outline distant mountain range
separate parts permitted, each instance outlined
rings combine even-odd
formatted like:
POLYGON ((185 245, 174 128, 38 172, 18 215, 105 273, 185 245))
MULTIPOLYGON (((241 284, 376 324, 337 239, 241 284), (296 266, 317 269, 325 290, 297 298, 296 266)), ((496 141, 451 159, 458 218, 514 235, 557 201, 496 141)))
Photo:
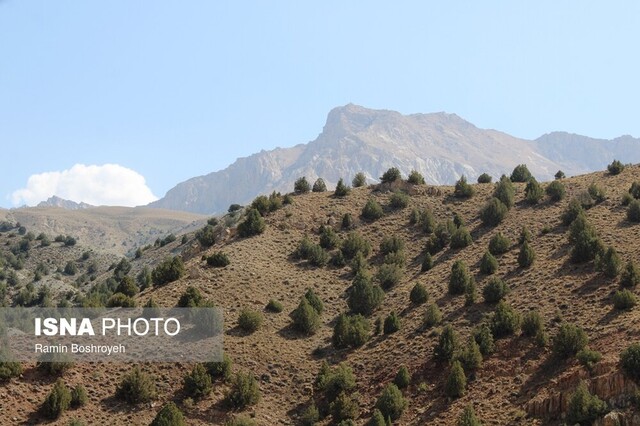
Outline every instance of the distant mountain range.
POLYGON ((39 203, 36 207, 42 208, 51 207, 56 207, 63 208, 69 210, 78 210, 95 207, 89 204, 82 202, 78 203, 73 201, 64 199, 54 195, 46 200, 39 203))
POLYGON ((602 169, 615 158, 628 162, 640 162, 640 139, 625 136, 609 141, 560 132, 547 134, 533 141, 517 138, 496 130, 480 129, 454 114, 439 113, 403 115, 395 111, 369 109, 351 104, 330 111, 322 132, 314 141, 289 148, 279 148, 238 159, 226 169, 190 179, 175 186, 161 199, 151 203, 150 207, 210 214, 224 212, 231 203, 248 204, 255 196, 275 191, 290 192, 296 179, 305 175, 310 182, 321 176, 330 188, 343 176, 349 183, 356 172, 363 171, 372 183, 389 167, 396 166, 406 175, 413 169, 420 171, 429 184, 452 184, 463 174, 473 181, 484 171, 495 177, 508 173, 518 164, 525 163, 539 180, 548 180, 561 168, 568 176, 602 169))

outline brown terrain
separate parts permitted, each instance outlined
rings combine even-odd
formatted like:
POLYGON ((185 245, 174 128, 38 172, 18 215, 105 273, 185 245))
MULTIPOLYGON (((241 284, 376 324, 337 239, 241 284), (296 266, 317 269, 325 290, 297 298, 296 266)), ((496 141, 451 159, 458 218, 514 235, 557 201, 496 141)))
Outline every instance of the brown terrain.
MULTIPOLYGON (((153 265, 171 253, 184 253, 186 276, 169 284, 144 290, 135 299, 142 305, 152 296, 161 306, 174 306, 187 286, 194 286, 225 311, 225 352, 232 358, 234 371, 252 372, 259 380, 261 399, 257 404, 242 411, 259 425, 295 424, 314 394, 313 382, 322 362, 349 364, 356 377, 360 412, 356 425, 367 424, 382 388, 393 380, 400 365, 408 366, 412 383, 403 392, 409 405, 395 425, 455 425, 464 407, 471 403, 483 425, 559 425, 570 394, 583 378, 593 392, 612 405, 617 405, 628 426, 640 422, 628 400, 638 387, 620 372, 619 353, 631 343, 640 342, 640 314, 638 306, 629 311, 614 311, 611 298, 619 283, 595 270, 593 262, 575 264, 570 262, 567 228, 559 220, 570 199, 594 182, 606 189, 606 200, 585 212, 606 246, 614 246, 623 262, 640 260, 640 224, 629 223, 620 200, 634 181, 640 181, 640 166, 629 166, 619 175, 600 172, 564 179, 568 197, 554 204, 545 197, 536 207, 523 203, 524 184, 516 184, 516 205, 496 228, 482 226, 477 212, 493 192, 494 184, 476 184, 474 197, 463 201, 452 196, 453 187, 413 186, 408 208, 393 210, 386 208, 391 192, 375 186, 354 189, 344 198, 334 198, 330 192, 295 195, 293 203, 266 216, 266 232, 249 238, 238 238, 232 228, 210 248, 200 251, 192 233, 188 243, 176 241, 164 247, 146 250, 140 259, 132 260, 132 276, 145 265, 153 265), (463 341, 495 306, 482 301, 482 289, 489 278, 479 273, 479 262, 492 236, 501 231, 514 243, 508 252, 498 257, 498 276, 507 281, 510 291, 505 300, 522 314, 537 308, 552 341, 562 321, 582 326, 589 336, 589 347, 602 353, 603 358, 590 372, 573 357, 563 362, 554 359, 549 345, 541 348, 531 339, 516 335, 496 340, 496 351, 484 360, 461 399, 446 398, 444 387, 449 368, 432 357, 442 325, 451 323, 463 341), (348 311, 345 292, 352 282, 350 268, 313 267, 290 256, 306 233, 316 243, 319 225, 331 225, 344 237, 339 224, 344 213, 351 213, 356 221, 356 230, 372 243, 373 253, 368 260, 373 273, 381 262, 378 247, 384 236, 398 235, 406 242, 407 266, 402 281, 387 292, 383 303, 370 319, 385 318, 392 310, 400 315, 401 327, 397 333, 374 335, 360 348, 335 350, 330 342, 336 316, 348 311), (456 212, 463 218, 474 240, 470 246, 456 250, 446 248, 434 256, 433 270, 420 272, 427 235, 408 221, 412 208, 430 208, 438 221, 452 218, 456 212), (309 287, 313 289, 325 304, 320 331, 309 337, 293 331, 289 315, 309 287), (452 263, 464 259, 475 278, 479 293, 475 304, 465 307, 465 296, 449 296, 447 289, 452 263), (427 330, 421 328, 426 305, 412 306, 408 293, 418 281, 427 287, 430 302, 436 302, 443 314, 443 324, 427 330), (523 225, 531 231, 536 260, 530 268, 518 267, 518 236, 523 225), (237 327, 238 312, 246 307, 263 312, 264 320, 259 330, 247 335, 237 327), (362 207, 371 196, 386 209, 383 217, 370 223, 358 220, 362 207), (229 255, 230 266, 211 269, 200 257, 221 250, 229 255), (282 313, 265 312, 264 307, 271 298, 283 302, 282 313)), ((76 364, 62 376, 69 387, 81 382, 88 389, 88 405, 67 411, 57 421, 47 421, 37 412, 55 381, 28 364, 21 376, 0 384, 0 424, 66 424, 75 417, 89 424, 148 425, 165 402, 173 400, 184 413, 189 425, 222 424, 238 413, 225 409, 222 402, 229 385, 217 380, 211 395, 190 405, 183 402, 182 379, 193 365, 169 364, 146 364, 141 367, 156 376, 159 396, 154 402, 131 406, 114 398, 116 386, 132 365, 106 364, 76 364)), ((98 281, 109 275, 103 266, 98 281)), ((332 424, 330 415, 318 424, 332 424)))

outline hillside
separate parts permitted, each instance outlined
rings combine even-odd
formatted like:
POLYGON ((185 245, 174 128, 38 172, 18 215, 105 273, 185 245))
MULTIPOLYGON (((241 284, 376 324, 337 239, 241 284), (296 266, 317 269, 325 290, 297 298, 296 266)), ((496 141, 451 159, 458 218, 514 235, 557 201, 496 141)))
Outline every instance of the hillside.
POLYGON ((117 255, 131 254, 138 247, 153 243, 157 238, 161 238, 171 233, 180 234, 195 230, 205 222, 206 218, 201 215, 191 213, 141 207, 132 208, 103 206, 99 207, 85 207, 73 210, 59 207, 33 207, 4 210, 0 210, 0 221, 18 222, 36 234, 43 232, 54 236, 60 234, 73 235, 85 246, 117 255))
MULTIPOLYGON (((475 195, 469 199, 453 198, 453 187, 412 186, 405 183, 355 188, 345 197, 337 198, 328 192, 292 196, 293 202, 267 215, 265 232, 248 238, 240 238, 234 229, 219 232, 215 245, 201 252, 192 234, 185 246, 174 245, 146 250, 140 259, 130 260, 134 271, 158 262, 169 254, 184 253, 186 275, 178 280, 144 290, 134 298, 141 305, 151 297, 162 306, 174 306, 188 286, 193 286, 225 311, 225 351, 233 361, 233 371, 251 372, 258 378, 261 401, 238 413, 253 417, 257 425, 300 424, 300 415, 314 397, 320 404, 321 393, 313 384, 323 360, 334 366, 342 361, 352 368, 357 382, 349 394, 358 401, 356 425, 366 425, 383 387, 393 381, 401 364, 410 372, 410 385, 402 392, 409 404, 394 425, 453 425, 466 405, 471 404, 484 425, 560 425, 568 399, 582 377, 592 390, 626 416, 627 424, 638 424, 629 402, 638 386, 620 372, 619 355, 631 343, 640 342, 640 314, 637 306, 626 312, 612 308, 612 295, 619 287, 619 278, 609 278, 594 269, 594 262, 572 263, 567 229, 559 219, 573 197, 579 196, 594 182, 607 190, 604 199, 585 212, 605 246, 613 246, 623 262, 640 260, 640 224, 629 222, 620 201, 634 181, 640 181, 640 166, 631 166, 618 175, 600 172, 561 180, 568 195, 556 204, 545 198, 535 206, 524 202, 524 183, 516 183, 516 204, 496 227, 483 226, 477 213, 494 191, 494 184, 474 184, 475 195), (353 280, 350 267, 313 266, 292 256, 305 234, 316 244, 320 225, 332 226, 343 241, 349 233, 340 229, 344 213, 352 214, 355 230, 371 243, 372 253, 365 259, 374 276, 383 261, 379 246, 385 237, 397 236, 403 240, 406 266, 399 282, 387 290, 381 306, 368 318, 373 331, 375 320, 397 312, 401 329, 392 334, 368 334, 369 340, 359 348, 337 349, 332 345, 333 327, 339 314, 348 312, 347 291, 353 280), (496 256, 499 265, 495 275, 505 280, 510 290, 504 300, 522 315, 532 310, 539 312, 550 342, 544 347, 518 332, 495 340, 496 348, 469 377, 465 394, 459 398, 448 398, 444 391, 450 364, 434 360, 433 352, 445 325, 451 324, 463 344, 485 317, 496 310, 496 304, 483 302, 482 291, 491 278, 479 272, 479 263, 492 237, 500 231, 512 241, 506 253, 496 256), (420 271, 429 235, 409 221, 412 209, 430 209, 439 223, 459 214, 474 240, 469 246, 457 249, 447 247, 433 255, 433 269, 420 271), (572 357, 561 361, 553 357, 552 344, 562 323, 576 324, 588 334, 590 348, 603 355, 590 371, 572 357), (309 337, 294 331, 289 315, 310 287, 324 303, 319 330, 309 337), (463 259, 475 279, 478 292, 475 302, 467 307, 464 295, 450 295, 447 289, 453 263, 463 259), (523 225, 530 231, 535 260, 530 267, 519 267, 519 236, 523 225), (237 324, 238 315, 244 307, 260 312, 264 319, 256 332, 246 333, 237 324), (363 207, 371 197, 384 207, 384 216, 371 222, 359 218, 363 207), (442 323, 425 329, 422 322, 429 303, 436 303, 442 313, 442 323), (426 286, 429 302, 418 306, 410 303, 409 295, 416 282, 426 286), (209 267, 202 257, 220 251, 227 254, 231 264, 222 268, 209 267), (408 206, 394 209, 389 206, 394 189, 409 192, 408 206), (282 302, 282 313, 267 312, 264 307, 271 298, 282 302)), ((142 367, 156 377, 159 397, 153 402, 131 406, 114 398, 115 389, 129 365, 97 364, 74 366, 62 375, 68 385, 83 383, 89 394, 88 405, 65 413, 54 424, 66 424, 72 418, 81 418, 88 424, 149 424, 165 401, 175 401, 190 424, 222 424, 236 414, 221 403, 230 385, 216 380, 211 394, 201 400, 185 400, 181 381, 192 365, 150 364, 142 367)), ((23 374, 0 386, 0 424, 43 422, 36 412, 55 380, 39 372, 31 365, 25 365, 23 374)), ((329 415, 319 425, 333 424, 329 415)))
POLYGON ((247 203, 260 194, 288 191, 299 176, 306 176, 311 182, 321 176, 331 188, 342 178, 349 180, 359 171, 365 171, 370 183, 376 182, 383 172, 394 165, 406 176, 413 168, 423 174, 429 184, 451 185, 463 174, 473 181, 484 171, 496 178, 525 162, 539 179, 548 180, 561 168, 568 176, 602 169, 615 158, 624 158, 631 162, 640 162, 640 140, 628 137, 607 141, 560 133, 551 133, 531 142, 495 130, 481 129, 456 115, 443 113, 403 115, 394 111, 369 109, 351 104, 330 110, 323 130, 314 141, 292 147, 265 151, 238 160, 225 169, 190 179, 175 186, 161 199, 149 206, 208 214, 224 212, 231 203, 247 203))

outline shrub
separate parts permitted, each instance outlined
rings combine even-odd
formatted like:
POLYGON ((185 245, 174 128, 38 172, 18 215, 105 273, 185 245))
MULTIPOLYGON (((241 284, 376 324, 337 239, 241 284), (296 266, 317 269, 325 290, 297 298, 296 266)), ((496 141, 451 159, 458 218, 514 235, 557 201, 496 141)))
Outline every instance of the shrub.
POLYGON ((376 277, 382 288, 386 290, 389 290, 400 282, 403 276, 403 268, 395 264, 382 264, 379 268, 376 277))
POLYGON ((622 368, 625 373, 632 379, 636 381, 640 381, 640 343, 634 343, 629 346, 621 353, 620 358, 622 368))
POLYGON ((593 260, 598 253, 602 251, 602 243, 598 237, 594 227, 587 221, 586 217, 583 212, 574 220, 570 227, 569 241, 573 244, 572 253, 572 261, 578 263, 593 260))
POLYGON ((615 175, 619 174, 623 171, 625 166, 618 160, 614 159, 612 163, 607 166, 607 169, 611 175, 615 175))
POLYGON ((116 293, 121 293, 127 296, 132 297, 136 295, 139 291, 139 289, 135 282, 131 277, 127 275, 127 276, 123 277, 116 289, 116 293))
POLYGON ((238 415, 231 419, 226 422, 225 422, 224 426, 257 426, 257 423, 252 418, 242 415, 238 415))
POLYGON ((383 173, 383 175, 380 179, 381 183, 391 183, 401 179, 401 174, 398 168, 394 167, 392 167, 387 170, 387 171, 383 173))
POLYGON ((132 308, 136 306, 135 300, 132 298, 122 293, 115 293, 107 300, 106 306, 110 308, 119 307, 128 308, 132 308))
POLYGON ((337 397, 330 405, 329 409, 331 413, 334 422, 342 424, 343 421, 357 418, 359 414, 359 406, 353 394, 349 394, 345 392, 341 392, 337 397))
POLYGON ((624 193, 621 199, 621 205, 624 206, 628 206, 634 199, 634 197, 629 193, 624 193))
POLYGON ((473 241, 471 236, 469 232, 466 227, 462 226, 455 231, 453 233, 451 237, 450 247, 453 249, 463 248, 469 246, 473 241))
POLYGON ((556 202, 564 199, 565 195, 565 188, 563 184, 559 180, 555 180, 548 185, 545 190, 546 194, 550 199, 551 201, 556 202))
POLYGON ((423 323, 426 328, 432 327, 440 323, 442 319, 442 315, 436 303, 431 303, 426 309, 423 323))
POLYGON ((481 422, 477 417, 474 410, 473 406, 470 404, 465 407, 458 420, 457 426, 481 426, 481 422))
POLYGON ((508 210, 507 206, 503 203, 502 203, 498 198, 494 197, 486 203, 480 211, 480 218, 484 226, 495 226, 502 222, 507 214, 508 210))
POLYGON ((284 308, 281 302, 278 301, 273 299, 270 299, 265 308, 266 310, 271 312, 278 313, 282 312, 284 308))
POLYGON ((502 301, 500 301, 491 319, 490 325, 492 333, 495 338, 501 338, 512 334, 516 332, 520 325, 520 316, 511 306, 502 301))
POLYGON ((457 182, 456 181, 454 192, 454 196, 458 198, 469 198, 473 196, 475 192, 474 188, 468 183, 466 178, 463 174, 457 182))
POLYGON ((589 370, 591 370, 595 364, 599 362, 602 358, 602 353, 592 350, 587 347, 579 351, 576 356, 579 362, 589 370))
POLYGON ((310 335, 315 333, 320 326, 320 318, 319 314, 312 306, 306 298, 302 297, 298 306, 290 315, 293 321, 293 327, 300 332, 310 335))
POLYGON ((207 257, 206 260, 207 264, 212 267, 224 267, 230 264, 229 256, 225 252, 218 251, 207 257))
POLYGON ((322 178, 318 178, 314 183, 312 188, 312 192, 326 192, 327 190, 326 184, 322 178))
POLYGON ((315 309, 318 314, 321 314, 324 308, 323 302, 321 300, 310 287, 306 292, 304 296, 312 307, 315 309))
POLYGON ((472 276, 468 284, 465 289, 465 306, 469 306, 475 303, 477 298, 477 289, 476 285, 475 280, 472 276))
POLYGON ((251 333, 257 331, 262 323, 263 320, 261 312, 254 311, 244 307, 240 313, 238 319, 238 325, 244 332, 251 333))
POLYGON ((631 186, 628 192, 632 197, 636 199, 640 199, 640 181, 634 181, 631 186))
POLYGON ((513 182, 525 182, 529 181, 533 177, 528 168, 525 164, 520 164, 515 167, 509 179, 513 182))
POLYGON ((448 289, 449 294, 454 295, 464 294, 465 291, 471 280, 471 276, 468 269, 466 264, 461 260, 457 260, 452 266, 448 289))
POLYGON ((400 389, 404 389, 408 387, 410 383, 411 377, 409 372, 406 366, 402 365, 398 371, 394 379, 393 383, 400 389))
POLYGON ((542 318, 538 311, 533 310, 524 314, 522 321, 522 331, 524 336, 530 337, 534 337, 544 333, 544 326, 542 318))
POLYGON ((49 354, 44 354, 40 360, 36 365, 36 367, 38 370, 50 375, 60 375, 70 369, 74 364, 70 357, 64 353, 53 353, 49 354))
POLYGON ((423 259, 421 266, 421 271, 424 272, 428 271, 433 268, 434 263, 431 254, 428 252, 426 252, 423 259))
POLYGON ((54 385, 52 390, 45 399, 43 406, 43 413, 48 417, 52 419, 56 419, 65 411, 69 408, 71 401, 71 393, 64 383, 62 379, 58 379, 54 385))
POLYGON ((597 396, 590 394, 584 381, 581 381, 576 390, 570 397, 567 407, 567 420, 568 424, 591 424, 593 421, 602 416, 607 412, 607 404, 601 400, 597 396))
POLYGON ((88 398, 86 390, 82 384, 78 384, 72 389, 70 394, 71 396, 71 403, 70 401, 72 407, 80 407, 86 405, 88 398))
POLYGON ((486 173, 482 173, 477 179, 477 183, 482 184, 491 183, 492 181, 492 176, 486 173))
POLYGON ((514 206, 515 194, 515 189, 513 185, 511 180, 505 176, 502 176, 500 180, 496 185, 493 196, 499 200, 509 209, 514 206))
POLYGON ((495 345, 493 339, 493 335, 491 332, 491 330, 487 324, 483 324, 473 329, 473 339, 477 342, 480 352, 483 356, 487 356, 492 354, 495 348, 495 345))
MULTIPOLYGON (((253 200, 250 207, 256 209, 262 215, 260 216, 265 216, 270 210, 270 201, 268 197, 264 195, 260 195, 253 200)), ((208 225, 213 232, 214 226, 208 225)))
POLYGON ((640 200, 633 200, 629 205, 627 209, 627 219, 632 222, 640 222, 640 200))
POLYGON ((371 418, 367 424, 367 426, 388 426, 390 423, 386 421, 382 413, 378 408, 374 409, 374 410, 371 418))
POLYGON ((383 328, 384 334, 391 334, 399 331, 401 325, 400 320, 397 314, 392 311, 384 320, 383 328))
POLYGON ((214 361, 208 362, 203 364, 207 371, 210 376, 214 379, 220 378, 226 381, 230 379, 232 375, 232 361, 230 357, 225 353, 224 353, 221 361, 214 361))
POLYGON ((354 258, 356 254, 361 253, 365 258, 368 257, 371 251, 371 245, 360 233, 356 232, 350 232, 347 236, 343 241, 341 250, 345 258, 349 260, 354 258))
POLYGON ((423 231, 427 234, 431 234, 435 230, 436 224, 435 217, 430 209, 425 209, 421 211, 420 216, 419 222, 423 231))
POLYGON ((237 228, 240 237, 249 237, 260 234, 264 231, 266 226, 264 220, 257 209, 252 208, 247 211, 244 221, 239 224, 237 228))
POLYGON ((353 228, 354 226, 354 221, 352 215, 349 213, 345 213, 342 218, 341 223, 341 228, 344 230, 348 230, 353 228))
POLYGON ((572 324, 565 323, 561 325, 559 330, 553 341, 553 350, 556 355, 561 358, 568 358, 577 354, 578 352, 586 347, 588 343, 588 338, 583 329, 572 324))
POLYGON ((420 283, 416 283, 412 289, 410 293, 410 299, 411 303, 415 305, 419 305, 427 302, 428 298, 428 293, 425 286, 420 283))
POLYGON ((191 372, 186 375, 183 380, 183 387, 185 392, 189 397, 200 398, 207 396, 212 391, 212 384, 211 377, 205 368, 202 364, 196 364, 193 368, 191 372))
POLYGON ((320 420, 320 415, 317 406, 312 402, 302 413, 300 419, 302 426, 313 426, 320 420))
POLYGON ((341 314, 338 318, 334 327, 332 339, 333 345, 337 348, 351 347, 355 348, 364 345, 368 340, 370 332, 370 326, 368 320, 360 314, 349 316, 341 314))
POLYGON ((361 217, 366 220, 373 221, 378 219, 383 216, 383 212, 382 208, 378 202, 370 197, 367 202, 363 208, 361 212, 361 217))
POLYGON ((348 296, 347 303, 352 312, 357 314, 370 315, 380 306, 384 297, 384 292, 379 286, 372 283, 370 275, 366 272, 360 272, 355 277, 351 286, 348 291, 348 296))
POLYGON ((130 372, 125 375, 116 390, 116 397, 131 404, 135 404, 149 401, 155 398, 156 394, 156 388, 154 379, 148 374, 144 372, 136 365, 130 372))
POLYGON ((330 370, 326 364, 323 364, 316 380, 316 384, 319 390, 323 391, 328 402, 332 402, 343 392, 350 392, 355 388, 356 384, 355 377, 351 368, 342 362, 335 369, 330 370))
POLYGON ((181 410, 176 406, 174 402, 170 401, 165 404, 157 414, 150 426, 187 426, 184 416, 181 410))
POLYGON ((532 240, 532 235, 531 233, 525 225, 521 229, 520 235, 518 241, 519 244, 522 244, 526 242, 530 243, 532 240))
POLYGON ((164 260, 152 270, 152 280, 155 285, 163 285, 181 278, 185 274, 184 264, 180 256, 175 256, 175 257, 164 260))
POLYGON ((405 192, 395 191, 391 196, 389 200, 389 206, 393 209, 403 209, 407 207, 409 202, 409 197, 405 192))
POLYGON ((345 258, 341 251, 338 251, 334 253, 329 262, 331 265, 337 268, 341 268, 345 266, 346 266, 347 263, 345 258))
POLYGON ((191 308, 200 306, 204 300, 199 290, 193 286, 189 286, 183 293, 179 298, 177 306, 183 308, 191 308))
POLYGON ((446 395, 452 398, 458 398, 464 395, 466 388, 466 377, 463 369, 459 361, 455 360, 452 364, 450 372, 445 385, 445 389, 446 395))
POLYGON ((533 249, 526 240, 522 245, 518 257, 518 263, 520 267, 526 268, 530 266, 534 263, 535 257, 535 253, 533 249))
POLYGON ((466 346, 462 350, 457 357, 463 367, 464 371, 468 374, 475 372, 481 366, 483 359, 479 346, 473 337, 470 337, 468 341, 466 346))
POLYGON ((602 202, 605 201, 606 197, 606 193, 604 189, 599 186, 594 182, 588 188, 588 192, 590 196, 594 201, 597 205, 598 204, 602 202))
POLYGON ((637 303, 637 299, 634 293, 633 293, 627 289, 622 289, 624 290, 614 292, 613 300, 614 308, 618 310, 628 310, 633 308, 637 303))
POLYGON ((253 374, 240 372, 235 375, 229 391, 226 396, 226 403, 233 408, 240 409, 257 404, 260 398, 260 392, 258 383, 253 374))
POLYGON ((596 254, 596 262, 597 268, 603 272, 606 276, 610 278, 614 278, 619 275, 621 267, 621 261, 616 251, 613 247, 608 247, 602 256, 596 254))
POLYGON ((294 257, 298 259, 309 259, 312 249, 314 245, 310 238, 305 234, 298 244, 296 249, 293 254, 294 257))
POLYGON ((566 226, 570 225, 579 215, 584 213, 584 210, 580 202, 574 197, 569 203, 561 217, 562 224, 566 226))
POLYGON ((385 255, 394 252, 402 251, 405 246, 404 241, 398 236, 394 235, 389 237, 385 236, 380 244, 380 251, 382 255, 385 255))
POLYGON ((497 271, 498 265, 496 258, 492 255, 490 251, 486 251, 481 259, 480 264, 480 272, 483 274, 489 275, 493 274, 497 271))
POLYGON ((425 184, 425 180, 423 176, 417 171, 416 170, 412 170, 409 175, 407 181, 409 183, 415 185, 421 185, 425 184))
POLYGON ((329 260, 329 256, 327 252, 319 245, 313 244, 310 248, 308 255, 308 262, 312 265, 318 267, 322 267, 327 264, 329 260))
POLYGON ((640 270, 636 264, 632 261, 628 261, 621 275, 620 283, 622 287, 630 288, 634 287, 640 283, 640 270))
POLYGON ((294 186, 294 193, 299 194, 301 194, 308 193, 311 189, 310 185, 306 178, 307 177, 300 177, 295 181, 294 186))
POLYGON ((354 177, 352 181, 352 185, 354 188, 366 186, 366 175, 362 172, 358 172, 354 177))
POLYGON ((554 176, 556 180, 560 180, 565 178, 566 177, 565 173, 561 170, 559 170, 554 176))
POLYGON ((206 225, 206 226, 197 231, 195 235, 199 243, 204 247, 208 247, 212 246, 215 242, 215 237, 214 233, 215 229, 212 225, 206 225))
POLYGON ((492 237, 489 243, 489 252, 494 255, 504 254, 508 251, 511 245, 511 241, 505 236, 500 232, 492 237))
POLYGON ((344 182, 342 178, 341 177, 337 183, 334 193, 334 196, 338 197, 342 197, 347 196, 350 191, 350 189, 344 182))
POLYGON ((388 417, 392 420, 397 420, 402 414, 407 407, 408 403, 396 385, 392 383, 384 387, 381 395, 376 402, 376 408, 379 409, 384 417, 388 417))
POLYGON ((490 303, 496 303, 503 299, 509 291, 507 284, 501 279, 493 276, 485 286, 483 290, 483 295, 485 302, 490 303))
POLYGON ((531 177, 533 178, 529 179, 525 188, 525 198, 526 202, 533 205, 538 203, 544 197, 544 192, 542 188, 535 178, 531 177))
POLYGON ((444 328, 434 349, 434 356, 436 360, 441 361, 447 362, 453 359, 454 356, 458 349, 458 337, 452 326, 448 324, 444 328))
POLYGON ((0 349, 0 382, 5 381, 13 377, 18 377, 22 372, 22 367, 20 363, 14 361, 10 361, 8 353, 4 349, 0 349))
POLYGON ((392 264, 402 268, 405 266, 406 262, 406 257, 404 252, 403 251, 399 251, 397 252, 392 252, 388 254, 384 257, 383 262, 385 264, 392 264))

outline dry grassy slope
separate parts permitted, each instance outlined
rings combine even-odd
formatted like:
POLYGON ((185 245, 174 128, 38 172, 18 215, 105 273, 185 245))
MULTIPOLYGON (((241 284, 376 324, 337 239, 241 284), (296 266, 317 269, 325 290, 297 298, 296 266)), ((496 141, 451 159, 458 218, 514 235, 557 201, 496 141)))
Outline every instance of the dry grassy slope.
POLYGON ((70 210, 52 207, 40 208, 24 208, 8 210, 0 210, 0 220, 8 219, 13 222, 19 222, 33 232, 37 234, 43 232, 54 236, 58 234, 67 234, 76 237, 83 245, 93 247, 97 250, 122 255, 134 251, 136 247, 151 243, 157 238, 162 238, 170 233, 180 234, 193 231, 205 222, 206 217, 191 213, 143 207, 128 208, 124 207, 103 206, 77 210, 70 210))
MULTIPOLYGON (((450 322, 464 338, 492 307, 480 302, 471 307, 464 307, 464 297, 449 297, 446 292, 450 268, 455 259, 465 259, 474 273, 491 236, 500 230, 515 241, 523 224, 533 232, 537 261, 526 271, 517 267, 517 247, 499 258, 499 276, 506 278, 512 290, 506 299, 521 312, 535 308, 543 313, 550 336, 556 333, 558 317, 583 326, 590 336, 592 348, 604 353, 603 363, 615 363, 620 352, 629 342, 640 340, 639 309, 626 313, 613 313, 610 298, 618 283, 593 272, 592 264, 576 265, 569 263, 566 228, 560 226, 559 217, 569 198, 595 181, 608 189, 608 200, 587 212, 605 243, 614 245, 623 259, 640 259, 639 225, 629 225, 618 201, 634 180, 640 180, 640 167, 635 165, 618 176, 596 173, 565 180, 570 197, 555 205, 545 202, 533 208, 519 203, 495 230, 481 227, 476 213, 492 191, 493 185, 476 185, 477 194, 470 201, 451 200, 452 188, 444 188, 441 196, 413 195, 408 209, 391 213, 371 224, 359 224, 358 228, 377 248, 384 235, 398 234, 406 240, 409 263, 404 281, 388 293, 378 316, 385 316, 393 310, 401 314, 402 329, 393 335, 375 337, 361 349, 334 351, 330 344, 334 318, 347 309, 344 294, 350 283, 348 269, 312 268, 288 258, 303 235, 328 222, 337 224, 345 211, 357 216, 370 195, 386 205, 388 194, 357 188, 345 199, 333 199, 329 193, 297 196, 294 203, 268 217, 266 233, 249 239, 233 239, 216 245, 208 251, 223 250, 229 254, 231 265, 223 269, 209 269, 196 257, 187 263, 188 276, 164 287, 146 291, 138 297, 145 302, 151 295, 163 305, 173 306, 188 284, 197 287, 226 311, 225 349, 234 361, 234 369, 252 371, 261 379, 262 400, 249 410, 260 425, 293 424, 297 409, 309 400, 312 382, 322 360, 312 353, 320 347, 331 362, 347 361, 357 374, 362 414, 358 424, 364 424, 383 386, 392 380, 399 366, 405 363, 413 374, 412 384, 405 394, 410 402, 398 425, 453 424, 464 406, 472 401, 484 425, 542 424, 542 420, 525 417, 524 407, 528 400, 554 393, 561 378, 583 370, 574 360, 559 366, 549 364, 550 351, 538 349, 530 341, 517 337, 499 340, 497 352, 486 360, 463 398, 452 402, 441 396, 446 371, 431 359, 437 333, 419 331, 424 308, 410 308, 409 293, 415 282, 423 282, 443 312, 445 322, 450 322), (446 250, 435 256, 436 267, 427 273, 420 273, 420 256, 427 236, 407 225, 410 208, 430 206, 440 220, 460 212, 473 234, 474 244, 459 251, 446 250), (308 287, 314 288, 324 301, 323 326, 315 336, 303 338, 290 331, 288 315, 308 287), (270 298, 282 300, 286 308, 282 314, 265 313, 263 328, 245 337, 236 328, 237 313, 246 306, 261 310, 270 298), (419 392, 418 383, 425 382, 428 390, 419 392), (552 231, 544 236, 539 232, 547 225, 552 231)), ((119 377, 130 367, 118 365, 78 365, 64 376, 68 383, 84 382, 92 399, 87 407, 64 414, 59 425, 76 416, 92 424, 148 424, 164 401, 181 398, 181 378, 190 365, 145 365, 160 378, 159 401, 133 409, 112 399, 119 377)), ((32 369, 27 369, 25 377, 0 388, 0 398, 14 402, 1 407, 0 424, 27 418, 44 399, 52 381, 38 376, 32 369)), ((223 424, 226 414, 219 407, 226 385, 218 385, 211 396, 185 411, 191 424, 223 424)), ((523 185, 518 185, 517 200, 523 199, 523 185)), ((479 291, 486 279, 476 275, 479 291)))

